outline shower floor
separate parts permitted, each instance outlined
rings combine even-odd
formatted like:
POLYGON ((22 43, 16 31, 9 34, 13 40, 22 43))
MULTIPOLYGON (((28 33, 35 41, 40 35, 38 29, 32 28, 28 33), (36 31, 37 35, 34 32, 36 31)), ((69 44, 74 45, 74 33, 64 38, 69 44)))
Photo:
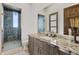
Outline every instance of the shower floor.
POLYGON ((3 51, 7 51, 13 49, 20 47, 22 47, 21 42, 21 40, 15 40, 13 41, 8 41, 4 43, 3 47, 3 51))

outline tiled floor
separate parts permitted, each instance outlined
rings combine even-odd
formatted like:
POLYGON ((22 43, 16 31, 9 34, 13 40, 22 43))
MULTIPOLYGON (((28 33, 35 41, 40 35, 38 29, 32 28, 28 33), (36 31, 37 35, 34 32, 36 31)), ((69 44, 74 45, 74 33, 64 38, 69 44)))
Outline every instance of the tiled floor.
POLYGON ((3 47, 3 51, 5 51, 13 49, 19 47, 21 47, 21 43, 20 40, 15 40, 13 41, 9 41, 4 43, 3 47))
POLYGON ((9 41, 4 44, 4 49, 3 47, 2 55, 29 55, 27 45, 25 50, 24 48, 23 50, 23 48, 19 40, 15 41, 9 41))
POLYGON ((21 47, 13 49, 12 50, 4 51, 3 50, 2 55, 29 55, 28 50, 25 50, 21 47))

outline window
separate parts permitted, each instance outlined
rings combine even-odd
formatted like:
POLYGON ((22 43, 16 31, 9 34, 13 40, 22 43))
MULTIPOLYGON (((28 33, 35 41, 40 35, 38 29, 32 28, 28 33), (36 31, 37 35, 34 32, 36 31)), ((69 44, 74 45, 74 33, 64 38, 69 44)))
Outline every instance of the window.
POLYGON ((54 13, 49 15, 49 30, 50 32, 54 32, 57 33, 58 31, 58 12, 54 13))
POLYGON ((45 30, 45 19, 44 15, 38 15, 38 32, 44 32, 45 30))
POLYGON ((19 17, 18 12, 13 12, 13 27, 16 27, 17 29, 18 25, 18 15, 19 17))

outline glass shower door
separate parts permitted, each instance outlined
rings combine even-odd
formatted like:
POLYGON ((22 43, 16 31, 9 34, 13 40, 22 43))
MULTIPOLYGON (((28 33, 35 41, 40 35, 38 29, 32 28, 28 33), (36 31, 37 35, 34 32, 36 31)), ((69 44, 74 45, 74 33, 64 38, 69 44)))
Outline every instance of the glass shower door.
POLYGON ((20 24, 19 19, 20 19, 19 15, 21 15, 17 12, 16 11, 4 10, 4 15, 5 13, 4 18, 4 43, 6 41, 10 41, 19 39, 20 35, 19 37, 20 32, 19 34, 20 30, 20 26, 19 22, 20 24))

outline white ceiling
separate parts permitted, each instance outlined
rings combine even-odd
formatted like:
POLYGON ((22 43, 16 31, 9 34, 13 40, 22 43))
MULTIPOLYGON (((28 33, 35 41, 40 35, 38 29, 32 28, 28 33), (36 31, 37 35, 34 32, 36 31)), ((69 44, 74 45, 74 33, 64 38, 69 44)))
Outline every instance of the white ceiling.
POLYGON ((41 10, 48 7, 48 6, 52 4, 53 3, 32 3, 32 7, 37 9, 40 10, 41 10))

